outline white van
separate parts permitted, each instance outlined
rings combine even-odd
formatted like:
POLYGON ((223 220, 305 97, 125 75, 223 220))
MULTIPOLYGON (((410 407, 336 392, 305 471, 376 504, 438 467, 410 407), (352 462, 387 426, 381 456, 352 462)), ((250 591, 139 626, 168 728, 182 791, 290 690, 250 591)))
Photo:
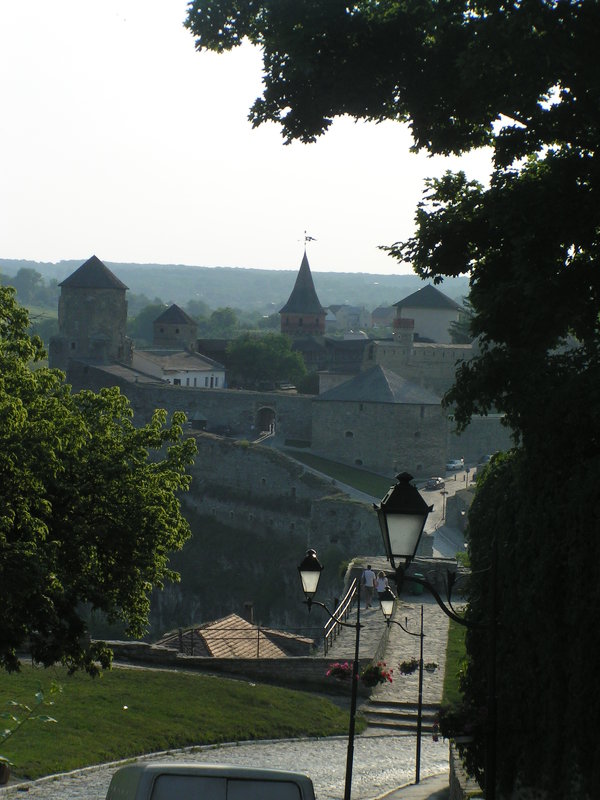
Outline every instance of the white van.
POLYGON ((110 783, 106 800, 315 800, 314 789, 311 779, 300 773, 276 770, 238 767, 227 765, 201 765, 193 763, 181 763, 164 761, 133 764, 122 767, 115 772, 110 783))

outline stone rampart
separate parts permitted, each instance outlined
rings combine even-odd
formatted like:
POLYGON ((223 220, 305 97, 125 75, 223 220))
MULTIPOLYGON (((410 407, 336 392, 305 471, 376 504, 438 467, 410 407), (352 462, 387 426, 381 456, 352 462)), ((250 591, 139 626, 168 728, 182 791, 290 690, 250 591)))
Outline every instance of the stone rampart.
POLYGON ((258 425, 261 409, 271 409, 275 416, 275 429, 280 437, 310 441, 312 436, 311 425, 311 406, 313 398, 309 396, 270 392, 255 392, 243 390, 210 389, 169 385, 165 383, 134 381, 132 373, 125 368, 104 369, 91 365, 70 361, 68 369, 68 380, 76 390, 86 387, 98 392, 101 387, 117 385, 129 399, 137 420, 142 423, 148 421, 156 408, 165 408, 170 412, 177 410, 186 412, 190 417, 197 415, 206 418, 208 430, 219 427, 228 428, 234 433, 249 432, 258 425))
POLYGON ((359 553, 378 553, 382 548, 377 520, 370 505, 349 498, 332 482, 307 471, 303 466, 275 450, 259 445, 231 441, 200 433, 196 438, 199 453, 192 469, 192 486, 184 501, 185 505, 194 508, 198 514, 212 517, 225 524, 252 531, 259 527, 273 530, 289 536, 300 545, 309 541, 317 551, 334 543, 349 558, 359 553))
POLYGON ((448 425, 446 412, 438 405, 405 404, 315 401, 313 412, 313 451, 337 461, 365 468, 378 473, 392 475, 405 470, 416 476, 443 474, 446 455, 448 425))

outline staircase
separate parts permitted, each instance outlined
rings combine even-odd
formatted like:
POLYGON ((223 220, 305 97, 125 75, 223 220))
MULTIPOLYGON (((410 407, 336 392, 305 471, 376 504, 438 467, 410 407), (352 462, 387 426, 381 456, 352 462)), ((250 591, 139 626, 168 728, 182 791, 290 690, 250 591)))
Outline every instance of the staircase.
MULTIPOLYGON (((418 707, 416 703, 396 701, 384 698, 371 697, 369 701, 362 705, 360 711, 367 721, 370 729, 377 729, 407 733, 416 734, 417 728, 418 707)), ((422 734, 432 734, 435 717, 439 709, 439 704, 422 703, 422 734)))

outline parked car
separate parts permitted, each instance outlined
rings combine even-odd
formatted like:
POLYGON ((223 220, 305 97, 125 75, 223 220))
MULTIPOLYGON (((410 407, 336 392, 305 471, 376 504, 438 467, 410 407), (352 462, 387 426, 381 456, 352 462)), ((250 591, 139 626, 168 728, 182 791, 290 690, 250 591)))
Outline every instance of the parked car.
POLYGON ((429 490, 437 490, 445 488, 445 480, 441 477, 431 477, 426 481, 424 489, 429 490))
POLYGON ((452 459, 446 463, 446 471, 456 471, 464 469, 464 459, 460 459, 452 459))

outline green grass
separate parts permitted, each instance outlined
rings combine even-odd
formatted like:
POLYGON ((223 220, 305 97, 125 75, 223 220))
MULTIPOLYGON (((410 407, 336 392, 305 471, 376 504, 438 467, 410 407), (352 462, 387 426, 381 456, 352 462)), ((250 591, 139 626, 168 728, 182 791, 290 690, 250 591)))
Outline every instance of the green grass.
POLYGON ((450 705, 459 704, 462 698, 459 688, 459 671, 466 656, 465 638, 466 628, 451 620, 450 620, 448 632, 448 640, 446 654, 446 664, 443 688, 442 701, 442 705, 450 705))
POLYGON ((378 498, 384 497, 394 480, 367 471, 349 466, 308 453, 293 451, 285 451, 294 459, 318 470, 331 477, 356 489, 378 498))
MULTIPOLYGON (((24 666, 19 674, 0 673, 0 711, 9 710, 7 703, 14 700, 31 705, 40 685, 47 695, 52 679, 64 687, 52 707, 40 711, 55 718, 58 723, 45 723, 35 720, 28 721, 13 737, 0 746, 0 753, 15 764, 11 769, 13 776, 29 779, 131 756, 187 746, 245 740, 313 736, 344 735, 348 728, 348 713, 320 696, 265 685, 182 672, 115 668, 95 680, 84 674, 68 675, 61 667, 44 670, 24 666)), ((357 730, 364 728, 364 721, 357 720, 357 730)), ((13 726, 2 719, 2 728, 13 726)))

